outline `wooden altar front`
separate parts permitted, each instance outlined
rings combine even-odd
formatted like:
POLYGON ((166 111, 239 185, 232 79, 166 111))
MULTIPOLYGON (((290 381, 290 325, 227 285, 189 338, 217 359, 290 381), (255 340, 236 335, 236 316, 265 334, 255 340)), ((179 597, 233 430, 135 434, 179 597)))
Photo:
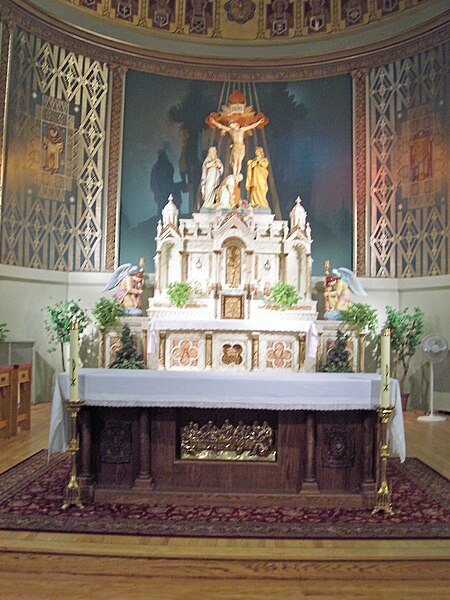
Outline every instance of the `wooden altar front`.
POLYGON ((361 507, 373 507, 376 476, 377 419, 375 411, 365 410, 343 411, 268 411, 236 409, 153 408, 117 408, 84 407, 80 414, 81 451, 79 458, 80 480, 85 501, 144 502, 172 502, 176 496, 178 502, 255 503, 259 506, 280 504, 287 505, 361 507), (273 430, 276 455, 276 461, 254 460, 209 460, 181 458, 180 441, 182 429, 192 422, 204 425, 210 422, 222 424, 227 420, 231 423, 250 423, 266 421, 273 430))
MULTIPOLYGON (((95 369, 81 369, 79 377, 80 398, 86 402, 79 415, 80 448, 78 468, 85 501, 159 502, 208 503, 245 503, 262 505, 373 507, 377 467, 377 406, 380 393, 380 376, 375 374, 218 372, 142 371, 95 369)), ((49 453, 58 452, 67 448, 69 430, 64 402, 69 396, 68 374, 59 374, 55 388, 50 431, 49 453)), ((397 380, 391 380, 391 401, 397 408, 390 426, 390 448, 404 459, 405 445, 399 386, 397 380)))

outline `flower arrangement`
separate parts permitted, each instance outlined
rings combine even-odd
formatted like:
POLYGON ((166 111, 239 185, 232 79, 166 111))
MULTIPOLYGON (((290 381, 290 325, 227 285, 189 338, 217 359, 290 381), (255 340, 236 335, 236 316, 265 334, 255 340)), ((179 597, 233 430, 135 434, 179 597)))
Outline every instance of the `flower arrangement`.
POLYGON ((191 285, 186 282, 176 282, 169 284, 167 290, 170 302, 177 307, 181 307, 185 305, 191 293, 191 285))
POLYGON ((114 326, 119 318, 124 314, 121 306, 116 298, 110 299, 103 297, 101 297, 94 306, 92 313, 97 324, 100 329, 114 326))
POLYGON ((9 330, 6 323, 0 323, 0 342, 3 342, 6 338, 6 337, 9 332, 9 330))
POLYGON ((272 298, 276 305, 282 309, 286 309, 291 307, 299 301, 299 297, 297 292, 294 286, 283 282, 279 282, 273 286, 272 291, 272 298))

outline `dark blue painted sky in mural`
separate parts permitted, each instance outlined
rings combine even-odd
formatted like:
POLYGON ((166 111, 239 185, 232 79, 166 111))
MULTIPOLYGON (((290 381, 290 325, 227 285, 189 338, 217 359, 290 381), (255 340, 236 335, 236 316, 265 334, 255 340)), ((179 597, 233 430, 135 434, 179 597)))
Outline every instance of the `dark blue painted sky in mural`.
MULTIPOLYGON (((298 194, 308 212, 314 240, 312 253, 314 259, 313 274, 323 274, 323 261, 328 257, 334 266, 352 266, 352 119, 350 75, 323 79, 284 83, 240 85, 249 103, 267 115, 270 120, 263 134, 259 131, 247 140, 247 160, 253 156, 254 145, 264 145, 269 158, 272 184, 268 200, 274 207, 278 196, 281 217, 286 220, 298 194)), ((127 75, 124 126, 120 224, 120 262, 137 263, 140 256, 146 257, 146 271, 152 271, 157 220, 169 194, 173 194, 182 216, 188 216, 199 204, 198 189, 202 162, 210 145, 215 144, 225 165, 228 140, 205 126, 204 119, 209 113, 220 109, 234 85, 211 82, 183 80, 130 71, 127 75)))

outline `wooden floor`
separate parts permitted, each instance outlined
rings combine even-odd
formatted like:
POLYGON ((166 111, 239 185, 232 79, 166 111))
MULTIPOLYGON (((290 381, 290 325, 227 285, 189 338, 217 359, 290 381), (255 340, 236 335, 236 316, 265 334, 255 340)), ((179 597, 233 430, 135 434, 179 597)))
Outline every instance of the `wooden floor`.
MULTIPOLYGON (((333 600, 359 599, 376 600, 450 600, 449 542, 429 540, 386 541, 276 540, 152 538, 145 537, 15 532, 0 531, 0 599, 5 600, 104 600, 300 600, 304 599, 333 600)), ((418 423, 414 412, 406 412, 405 416, 408 456, 416 456, 444 475, 450 478, 450 419, 443 423, 418 423)), ((31 432, 21 432, 17 438, 0 441, 0 471, 9 468, 47 445, 50 405, 40 405, 33 408, 31 432)))

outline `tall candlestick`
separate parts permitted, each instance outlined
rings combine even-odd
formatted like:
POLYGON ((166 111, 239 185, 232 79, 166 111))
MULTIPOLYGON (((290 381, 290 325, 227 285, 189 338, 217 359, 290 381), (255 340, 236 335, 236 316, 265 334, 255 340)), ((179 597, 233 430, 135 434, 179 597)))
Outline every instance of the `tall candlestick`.
POLYGON ((387 328, 382 330, 381 335, 381 394, 380 403, 381 407, 385 408, 389 407, 391 403, 390 398, 390 329, 387 328))
POLYGON ((70 333, 70 359, 69 357, 70 365, 69 371, 70 391, 70 402, 78 402, 79 398, 78 387, 78 361, 79 349, 78 326, 78 322, 76 321, 71 324, 70 333))

